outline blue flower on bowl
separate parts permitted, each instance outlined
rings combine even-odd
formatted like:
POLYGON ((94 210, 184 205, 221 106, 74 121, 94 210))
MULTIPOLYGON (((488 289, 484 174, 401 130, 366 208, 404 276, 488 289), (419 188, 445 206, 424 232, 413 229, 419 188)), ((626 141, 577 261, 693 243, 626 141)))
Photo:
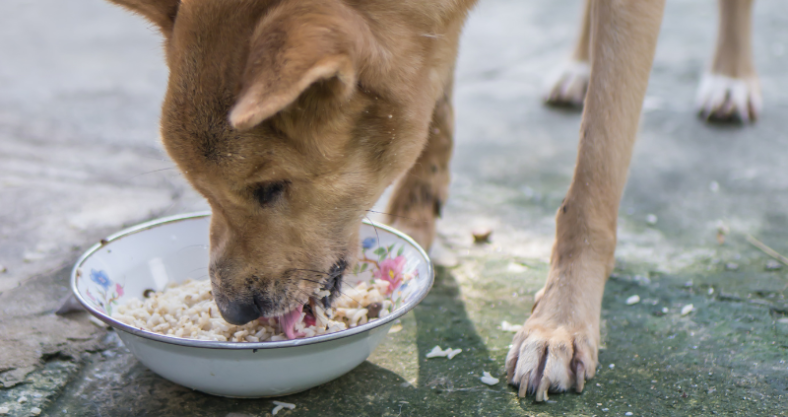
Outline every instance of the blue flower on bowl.
POLYGON ((367 237, 369 238, 365 238, 362 242, 362 248, 364 249, 368 249, 372 248, 375 244, 376 242, 376 238, 372 237, 367 237))
POLYGON ((91 269, 90 278, 93 283, 97 284, 96 295, 92 294, 89 288, 85 289, 86 296, 91 300, 95 307, 111 315, 113 306, 118 304, 118 300, 124 295, 125 291, 124 286, 119 283, 114 283, 105 271, 91 269))
POLYGON ((111 281, 106 273, 102 270, 96 271, 98 270, 91 270, 90 279, 95 283, 107 290, 111 284, 111 281))

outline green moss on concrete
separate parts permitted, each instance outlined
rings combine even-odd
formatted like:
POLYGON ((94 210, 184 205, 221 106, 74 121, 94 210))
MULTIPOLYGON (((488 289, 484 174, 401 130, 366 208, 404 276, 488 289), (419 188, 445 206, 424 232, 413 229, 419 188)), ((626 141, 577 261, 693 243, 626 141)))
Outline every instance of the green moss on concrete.
POLYGON ((10 416, 29 416, 34 408, 43 409, 48 409, 79 369, 79 363, 71 359, 55 356, 47 359, 43 367, 36 370, 27 375, 23 383, 11 389, 0 390, 0 407, 8 407, 10 416))
MULTIPOLYGON (((497 329, 502 320, 521 323, 530 310, 533 294, 541 285, 548 266, 536 261, 491 256, 466 260, 455 269, 438 268, 435 286, 425 301, 401 320, 402 331, 390 334, 368 361, 340 379, 282 400, 298 404, 298 408, 278 414, 286 416, 545 416, 549 415, 612 416, 632 412, 634 416, 737 415, 782 415, 788 407, 788 325, 776 321, 785 314, 758 298, 733 296, 704 282, 713 278, 702 274, 638 276, 627 269, 618 269, 606 288, 603 309, 605 336, 597 377, 588 383, 584 393, 555 394, 547 404, 534 404, 531 398, 521 399, 503 381, 503 362, 513 334, 497 329), (426 359, 424 355, 436 345, 464 349, 455 359, 426 359), (478 381, 485 370, 502 379, 500 384, 490 387, 478 381), (623 300, 637 293, 642 302, 628 307, 623 300), (510 273, 510 263, 527 264, 527 269, 510 273), (691 303, 696 310, 682 317, 680 308, 691 303)), ((70 409, 69 415, 158 416, 225 416, 266 416, 273 407, 270 400, 235 400, 209 396, 168 383, 143 367, 120 346, 102 355, 94 355, 77 379, 48 411, 70 409)))

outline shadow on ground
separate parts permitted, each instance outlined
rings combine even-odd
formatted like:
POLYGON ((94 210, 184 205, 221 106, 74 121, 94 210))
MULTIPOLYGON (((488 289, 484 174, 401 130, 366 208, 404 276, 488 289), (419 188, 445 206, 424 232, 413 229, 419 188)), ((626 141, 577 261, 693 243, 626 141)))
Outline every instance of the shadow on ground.
MULTIPOLYGON (((481 370, 492 370, 498 367, 489 356, 483 341, 475 331, 475 326, 466 313, 457 281, 447 269, 439 268, 435 285, 427 298, 402 320, 403 330, 390 335, 370 359, 343 377, 308 391, 279 399, 297 404, 297 409, 284 415, 356 416, 363 415, 472 415, 499 409, 501 397, 511 394, 502 384, 492 389, 480 383, 481 370), (463 353, 451 360, 440 358, 426 360, 424 355, 436 345, 463 349, 463 353), (376 363, 393 364, 395 369, 406 367, 418 374, 411 380, 376 363)), ((68 415, 155 416, 213 416, 231 414, 238 416, 265 416, 273 407, 270 399, 239 400, 216 397, 189 390, 158 377, 133 358, 119 343, 116 336, 110 331, 107 343, 115 343, 114 347, 88 358, 85 367, 57 400, 46 409, 53 413, 67 409, 68 415)))
MULTIPOLYGON (((597 377, 588 383, 584 393, 553 394, 549 403, 536 404, 530 399, 517 399, 514 389, 503 384, 503 363, 512 335, 497 328, 502 320, 520 322, 530 308, 533 293, 540 287, 548 265, 504 255, 465 259, 459 268, 437 268, 436 283, 427 298, 401 321, 402 331, 390 334, 369 360, 343 377, 303 393, 279 399, 297 404, 296 410, 280 412, 285 416, 436 416, 625 415, 628 411, 636 415, 783 415, 787 401, 788 326, 780 323, 788 314, 781 274, 766 271, 755 261, 733 272, 720 268, 672 275, 642 269, 642 265, 619 265, 606 287, 603 306, 603 345, 597 377), (463 349, 454 359, 424 359, 434 345, 463 349), (483 370, 501 378, 502 382, 490 388, 479 381, 483 370), (638 304, 627 306, 625 300, 635 294, 642 299, 638 304), (746 277, 754 278, 759 290, 746 287, 746 277), (692 303, 693 311, 682 315, 683 308, 692 303)), ((274 407, 270 399, 240 400, 210 396, 175 385, 155 375, 133 358, 111 330, 96 347, 81 355, 55 354, 48 356, 43 367, 29 375, 24 383, 10 390, 0 390, 0 403, 13 404, 18 411, 31 403, 15 405, 23 394, 50 415, 91 416, 267 416, 274 407)), ((67 274, 56 274, 49 287, 56 288, 65 281, 67 274)), ((67 320, 83 320, 80 312, 67 320)))

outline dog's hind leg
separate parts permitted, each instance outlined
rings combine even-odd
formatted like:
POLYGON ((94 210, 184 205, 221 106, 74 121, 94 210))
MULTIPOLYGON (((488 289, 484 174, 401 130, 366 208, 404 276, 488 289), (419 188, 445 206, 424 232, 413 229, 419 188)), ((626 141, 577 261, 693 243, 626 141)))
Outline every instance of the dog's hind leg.
POLYGON ((654 53, 665 0, 596 0, 592 3, 591 46, 592 68, 581 128, 577 162, 572 182, 556 217, 556 238, 551 257, 551 266, 545 286, 539 293, 530 316, 515 337, 506 360, 508 382, 519 386, 520 397, 534 391, 537 402, 546 400, 548 391, 564 391, 574 386, 577 392, 582 391, 586 379, 594 376, 600 340, 599 324, 604 284, 613 268, 618 209, 626 178, 654 53))
POLYGON ((697 96, 697 107, 700 117, 710 121, 737 121, 746 123, 757 119, 762 107, 761 91, 752 56, 752 10, 753 0, 719 0, 719 11, 720 15, 717 40, 715 53, 710 70, 702 77, 697 96))
POLYGON ((435 233, 435 222, 441 214, 442 207, 448 196, 449 176, 449 165, 453 144, 453 110, 451 102, 451 87, 447 87, 446 93, 436 103, 429 128, 427 144, 413 167, 399 180, 389 201, 387 209, 387 223, 407 233, 426 249, 430 249, 435 233))
POLYGON ((580 34, 569 60, 563 64, 548 81, 544 96, 544 100, 547 104, 557 106, 582 107, 585 98, 589 80, 590 68, 589 60, 590 22, 590 0, 585 0, 584 4, 580 34))

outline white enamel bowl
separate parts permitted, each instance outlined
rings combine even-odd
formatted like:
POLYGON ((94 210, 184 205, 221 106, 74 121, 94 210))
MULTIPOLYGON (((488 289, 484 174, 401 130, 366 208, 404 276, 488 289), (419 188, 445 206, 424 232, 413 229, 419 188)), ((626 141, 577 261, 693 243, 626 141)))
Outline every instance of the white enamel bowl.
MULTIPOLYGON (((129 326, 111 317, 112 310, 134 297, 141 298, 146 290, 162 290, 169 283, 193 279, 207 279, 209 213, 198 213, 159 219, 124 230, 111 236, 89 249, 79 260, 72 271, 71 287, 78 300, 95 316, 116 329, 125 346, 145 365, 159 375, 178 384, 213 395, 233 397, 265 397, 286 395, 306 390, 341 376, 363 362, 385 337, 394 321, 418 304, 427 294, 433 283, 434 275, 429 257, 411 238, 389 227, 366 222, 361 226, 360 235, 367 258, 382 260, 404 256, 406 260, 402 273, 412 277, 394 292, 395 310, 388 316, 344 331, 308 338, 274 342, 247 343, 202 341, 162 335, 129 326)), ((346 273, 345 282, 371 279, 375 261, 363 273, 346 273)))

